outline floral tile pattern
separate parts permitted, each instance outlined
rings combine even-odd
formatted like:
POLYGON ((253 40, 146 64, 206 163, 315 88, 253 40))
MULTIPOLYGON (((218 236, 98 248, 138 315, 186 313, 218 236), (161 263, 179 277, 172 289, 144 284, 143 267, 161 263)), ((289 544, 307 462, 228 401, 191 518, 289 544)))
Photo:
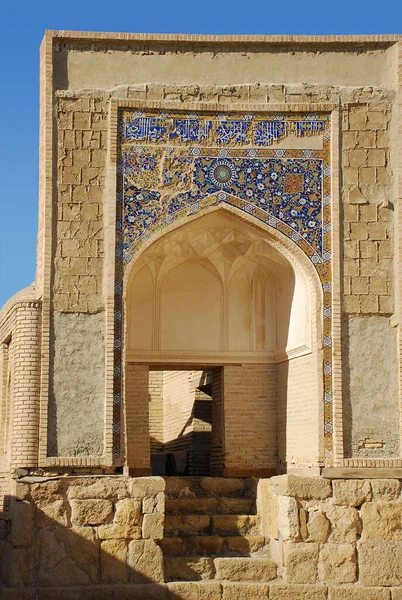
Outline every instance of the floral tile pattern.
POLYGON ((140 111, 133 109, 121 109, 119 114, 116 225, 114 413, 114 457, 120 455, 120 437, 122 334, 122 284, 125 266, 152 234, 180 218, 195 214, 207 206, 226 202, 280 231, 302 249, 314 265, 322 283, 324 303, 324 435, 327 454, 332 452, 332 403, 331 276, 330 119, 328 114, 317 115, 308 113, 259 114, 181 113, 177 111, 140 111), (322 150, 272 148, 273 143, 289 135, 300 136, 322 135, 324 141, 322 150))

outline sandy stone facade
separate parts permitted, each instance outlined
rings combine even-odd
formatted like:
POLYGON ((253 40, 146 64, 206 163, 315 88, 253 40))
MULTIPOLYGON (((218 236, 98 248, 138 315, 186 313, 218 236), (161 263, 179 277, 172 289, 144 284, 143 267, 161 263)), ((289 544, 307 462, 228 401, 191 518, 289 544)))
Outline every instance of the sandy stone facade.
POLYGON ((306 598, 396 600, 401 596, 401 547, 401 350, 400 339, 401 289, 401 36, 288 37, 230 36, 165 36, 49 31, 41 45, 39 214, 36 281, 7 302, 0 312, 0 471, 2 576, 10 598, 60 598, 57 588, 72 586, 82 598, 81 586, 96 586, 94 598, 124 597, 125 592, 151 598, 306 598), (73 549, 53 569, 52 561, 64 544, 73 549), (185 485, 175 480, 192 475, 185 485), (84 547, 76 557, 72 546, 84 547))

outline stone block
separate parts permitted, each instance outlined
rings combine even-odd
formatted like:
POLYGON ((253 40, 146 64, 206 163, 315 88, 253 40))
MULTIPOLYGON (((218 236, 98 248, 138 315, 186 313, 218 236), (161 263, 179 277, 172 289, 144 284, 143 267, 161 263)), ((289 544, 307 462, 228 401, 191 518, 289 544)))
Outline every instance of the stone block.
POLYGON ((308 513, 306 509, 302 508, 300 508, 299 513, 299 524, 300 536, 303 541, 308 539, 307 521, 308 513))
POLYGON ((376 111, 368 111, 366 129, 371 130, 379 130, 387 128, 387 124, 388 118, 386 112, 376 111))
POLYGON ((129 577, 131 582, 136 583, 164 583, 164 562, 161 548, 153 540, 132 540, 129 545, 128 563, 129 567, 129 577))
POLYGON ((368 231, 369 239, 375 240, 378 241, 386 240, 387 238, 387 229, 385 224, 381 222, 377 222, 379 223, 368 223, 368 231))
POLYGON ((387 502, 372 502, 363 504, 360 513, 363 525, 362 536, 363 540, 369 539, 386 540, 402 541, 402 503, 398 502, 389 501, 387 502))
POLYGON ((182 516, 166 515, 165 520, 165 533, 170 533, 174 532, 175 534, 179 533, 188 534, 201 534, 209 529, 210 524, 210 520, 209 516, 203 515, 192 515, 182 516))
POLYGON ((359 131, 365 127, 367 116, 365 109, 363 108, 359 108, 351 109, 349 113, 349 127, 351 130, 355 130, 359 131))
POLYGON ((270 591, 269 600, 327 600, 327 587, 322 586, 302 585, 270 584, 270 591))
POLYGON ((130 498, 119 500, 116 504, 116 510, 114 520, 114 524, 122 526, 132 526, 139 525, 141 516, 141 502, 137 500, 130 498))
POLYGON ((309 512, 309 517, 307 527, 308 535, 310 540, 317 542, 326 542, 330 531, 330 524, 324 513, 320 511, 309 512))
POLYGON ((376 500, 381 501, 396 500, 400 496, 401 490, 401 482, 396 479, 372 479, 371 484, 373 499, 375 502, 376 500))
POLYGON ((371 148, 375 148, 377 144, 376 135, 374 131, 359 131, 358 134, 358 142, 360 147, 366 149, 371 148))
POLYGON ((168 583, 167 585, 169 593, 169 600, 221 600, 222 596, 222 590, 220 582, 206 581, 201 582, 176 582, 168 583))
POLYGON ((277 567, 274 562, 265 558, 216 558, 214 561, 216 572, 216 579, 220 580, 241 581, 252 581, 267 582, 276 578, 277 574, 277 567))
POLYGON ((265 536, 231 536, 226 539, 226 545, 229 552, 233 554, 238 554, 244 556, 250 555, 250 554, 261 551, 267 543, 265 536))
POLYGON ((12 547, 8 543, 5 548, 2 569, 2 579, 8 586, 20 588, 26 586, 30 586, 33 584, 34 576, 34 555, 33 548, 18 548, 12 547))
POLYGON ((160 514, 147 514, 143 516, 142 525, 142 537, 145 539, 162 539, 164 535, 164 515, 159 513, 160 514))
POLYGON ((375 295, 367 295, 365 296, 359 296, 360 300, 360 304, 361 310, 362 313, 367 314, 376 313, 378 310, 378 297, 375 295))
POLYGON ((366 165, 366 151, 363 149, 358 149, 354 150, 350 150, 349 152, 349 156, 350 166, 353 167, 362 167, 366 165))
POLYGON ((161 477, 143 477, 141 478, 131 478, 129 481, 129 495, 133 498, 142 498, 153 495, 161 492, 165 492, 165 486, 166 488, 165 480, 161 477))
POLYGON ((376 170, 376 180, 378 184, 383 185, 387 185, 391 183, 391 177, 390 170, 386 167, 377 167, 376 170))
POLYGON ((54 481, 48 481, 41 483, 34 484, 30 485, 30 493, 32 501, 39 507, 46 505, 54 501, 59 500, 63 500, 65 497, 65 491, 63 485, 65 482, 58 480, 54 481))
POLYGON ((371 166, 385 166, 386 162, 386 155, 384 150, 380 149, 369 149, 368 152, 368 165, 371 166))
POLYGON ((57 525, 52 529, 45 528, 36 531, 35 554, 38 566, 37 577, 37 587, 90 585, 98 583, 99 572, 100 568, 99 561, 99 542, 96 538, 94 529, 90 527, 78 527, 70 529, 57 525))
POLYGON ((376 183, 376 169, 373 167, 362 167, 360 168, 359 169, 359 185, 371 185, 376 183))
POLYGON ((111 518, 113 511, 113 506, 111 501, 98 499, 94 500, 89 499, 83 500, 77 500, 79 499, 70 501, 72 513, 71 518, 73 525, 78 526, 98 525, 103 524, 111 518))
POLYGON ((214 578, 215 570, 212 558, 202 557, 173 557, 169 558, 165 558, 164 564, 165 568, 165 581, 183 580, 190 581, 210 580, 214 578))
POLYGON ((356 172, 356 174, 352 181, 349 183, 355 184, 349 191, 348 198, 348 202, 353 205, 359 205, 368 203, 366 198, 360 189, 357 184, 358 182, 358 172, 356 172))
POLYGON ((275 494, 295 497, 303 499, 311 499, 324 500, 332 495, 331 481, 320 477, 312 477, 295 475, 289 474, 291 475, 283 475, 272 477, 269 481, 269 486, 275 494))
POLYGON ((219 511, 219 502, 217 498, 173 498, 166 500, 166 511, 170 514, 196 514, 200 513, 205 514, 213 514, 219 511))
POLYGON ((334 503, 335 505, 356 506, 360 506, 362 503, 371 499, 371 491, 370 482, 363 480, 333 480, 333 491, 334 503))
POLYGON ((253 512, 254 502, 253 498, 232 498, 222 497, 219 501, 220 509, 222 513, 227 514, 247 514, 253 512))
POLYGON ((222 600, 265 600, 268 598, 269 590, 269 585, 265 583, 252 583, 230 582, 223 582, 222 586, 223 588, 223 593, 222 600))
MULTIPOLYGON (((186 539, 185 547, 186 549, 185 554, 201 556, 220 556, 223 552, 225 539, 219 536, 193 536, 186 539)), ((230 539, 238 539, 236 538, 227 538, 230 539)))
POLYGON ((31 546, 33 538, 33 507, 31 503, 26 501, 15 501, 12 503, 11 518, 11 544, 14 546, 18 546, 27 547, 31 546))
POLYGON ((295 498, 286 496, 280 496, 277 498, 278 508, 277 519, 278 535, 280 539, 295 539, 298 537, 299 533, 298 507, 295 498))
POLYGON ((143 499, 142 504, 142 510, 143 514, 161 513, 165 513, 165 494, 161 492, 147 497, 143 499))
POLYGON ((334 507, 333 509, 328 511, 327 514, 331 524, 331 533, 329 539, 330 542, 335 542, 352 543, 356 541, 361 531, 362 525, 358 510, 351 507, 346 507, 338 508, 334 507))
POLYGON ((402 586, 402 542, 390 541, 361 541, 359 548, 359 571, 360 581, 362 585, 371 586, 402 586))
POLYGON ((124 539, 141 539, 142 535, 141 528, 134 524, 121 525, 113 524, 99 526, 97 530, 98 534, 98 538, 101 540, 124 539))
POLYGON ((348 544, 334 544, 330 543, 322 546, 320 554, 320 570, 322 578, 325 584, 335 583, 339 584, 348 583, 354 583, 357 579, 357 570, 355 546, 348 544))
POLYGON ((222 535, 258 535, 260 532, 258 518, 253 515, 216 515, 212 517, 213 532, 222 535))
MULTIPOLYGON (((348 149, 356 148, 355 147, 357 143, 357 135, 355 131, 345 131, 343 134, 342 142, 343 148, 348 149)), ((359 137, 359 145, 363 147, 365 147, 360 141, 360 135, 359 137)))
POLYGON ((35 514, 35 527, 51 527, 55 522, 66 527, 68 525, 67 504, 64 500, 57 500, 48 504, 42 504, 40 509, 37 510, 35 514))
POLYGON ((356 186, 358 183, 358 169, 355 167, 345 167, 342 169, 343 181, 345 185, 351 185, 356 186))
POLYGON ((124 540, 108 540, 101 543, 101 580, 105 583, 127 583, 128 579, 127 557, 128 549, 128 543, 124 540))
POLYGON ((245 486, 245 479, 227 478, 218 478, 206 477, 200 479, 200 485, 203 490, 213 494, 220 495, 226 495, 238 492, 244 490, 245 486))
MULTIPOLYGON (((162 549, 164 557, 168 557, 183 556, 186 554, 186 545, 183 539, 174 537, 170 538, 164 538, 158 542, 162 549)), ((196 536, 188 540, 196 540, 209 539, 209 537, 205 538, 201 536, 196 536)), ((199 555, 202 553, 196 551, 195 554, 199 555)))
POLYGON ((352 240, 358 240, 358 241, 367 239, 368 234, 367 231, 367 226, 365 223, 361 222, 356 222, 358 223, 352 223, 350 224, 351 236, 352 240))
POLYGON ((375 588, 345 586, 343 587, 329 588, 329 593, 328 600, 390 600, 390 590, 375 588))
POLYGON ((312 584, 316 582, 317 576, 318 552, 318 543, 294 543, 288 542, 283 545, 284 553, 284 563, 287 582, 297 584, 312 584))

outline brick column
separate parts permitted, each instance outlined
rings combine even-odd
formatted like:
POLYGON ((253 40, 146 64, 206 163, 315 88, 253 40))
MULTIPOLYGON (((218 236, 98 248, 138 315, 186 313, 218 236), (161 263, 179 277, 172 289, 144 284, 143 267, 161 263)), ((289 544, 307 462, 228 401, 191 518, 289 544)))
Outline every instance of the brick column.
POLYGON ((267 477, 276 473, 277 451, 276 398, 276 366, 264 364, 246 364, 239 366, 225 366, 223 370, 224 386, 224 427, 225 435, 224 446, 225 456, 224 475, 228 477, 245 476, 267 477))
POLYGON ((41 351, 40 338, 41 306, 39 302, 24 302, 18 307, 16 312, 15 329, 13 333, 13 356, 14 368, 12 406, 12 431, 11 454, 11 468, 38 467, 39 426, 39 400, 40 366, 41 351))
POLYGON ((138 366, 133 364, 127 363, 126 367, 125 384, 125 411, 126 433, 126 455, 125 466, 129 474, 135 476, 151 475, 150 456, 149 402, 149 368, 146 366, 138 366))

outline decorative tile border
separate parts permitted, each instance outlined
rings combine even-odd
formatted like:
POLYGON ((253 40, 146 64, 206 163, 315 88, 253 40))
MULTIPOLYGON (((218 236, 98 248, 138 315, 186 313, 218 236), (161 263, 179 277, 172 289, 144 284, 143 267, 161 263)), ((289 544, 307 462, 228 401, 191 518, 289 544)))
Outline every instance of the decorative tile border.
POLYGON ((331 195, 331 169, 330 165, 331 121, 329 113, 296 112, 244 113, 190 112, 181 110, 136 110, 122 107, 118 112, 115 280, 113 409, 113 457, 120 457, 120 422, 122 383, 122 337, 123 279, 125 267, 152 235, 180 218, 197 214, 207 206, 226 203, 252 216, 280 232, 300 247, 315 267, 321 282, 323 293, 323 337, 324 421, 325 449, 327 456, 331 456, 333 447, 332 374, 332 350, 331 195), (298 136, 323 135, 323 150, 270 148, 273 142, 290 133, 298 136))

